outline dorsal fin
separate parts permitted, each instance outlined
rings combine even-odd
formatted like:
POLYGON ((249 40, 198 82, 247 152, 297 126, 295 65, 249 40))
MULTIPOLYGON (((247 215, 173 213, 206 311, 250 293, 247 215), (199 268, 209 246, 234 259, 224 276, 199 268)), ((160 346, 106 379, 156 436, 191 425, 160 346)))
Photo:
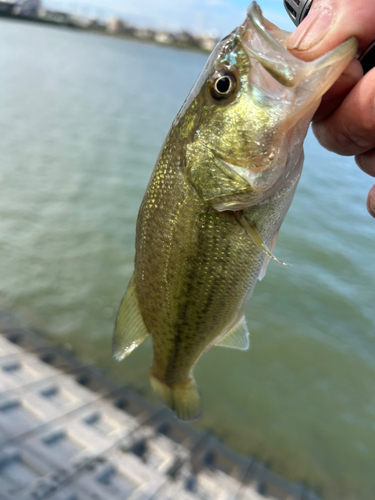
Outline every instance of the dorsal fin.
POLYGON ((139 307, 138 301, 135 290, 134 282, 134 278, 132 277, 125 295, 122 301, 117 318, 113 342, 113 356, 118 361, 122 360, 141 344, 148 334, 148 332, 143 320, 139 307))
POLYGON ((249 341, 249 334, 246 322, 245 316, 242 316, 236 324, 219 342, 214 345, 218 346, 232 348, 243 350, 247 350, 250 344, 249 341))

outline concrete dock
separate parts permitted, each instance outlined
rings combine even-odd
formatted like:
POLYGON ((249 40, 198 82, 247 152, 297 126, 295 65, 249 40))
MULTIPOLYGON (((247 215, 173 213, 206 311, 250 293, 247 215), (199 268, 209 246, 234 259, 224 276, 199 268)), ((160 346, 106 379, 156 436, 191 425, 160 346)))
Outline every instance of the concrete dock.
POLYGON ((29 330, 0 322, 0 500, 151 500, 261 500, 267 499, 290 500, 320 500, 315 494, 300 485, 292 484, 264 467, 260 462, 232 451, 210 434, 199 431, 178 420, 163 406, 154 406, 131 390, 117 385, 91 366, 83 366, 68 352, 47 342, 29 330))

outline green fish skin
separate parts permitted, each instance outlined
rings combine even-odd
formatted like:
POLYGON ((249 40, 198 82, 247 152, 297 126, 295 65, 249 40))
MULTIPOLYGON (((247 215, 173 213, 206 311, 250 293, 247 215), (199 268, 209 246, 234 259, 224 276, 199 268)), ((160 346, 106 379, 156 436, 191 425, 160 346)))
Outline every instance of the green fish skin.
POLYGON ((218 44, 172 125, 161 151, 141 205, 137 222, 135 269, 117 319, 113 345, 115 358, 120 361, 142 342, 148 334, 152 335, 153 359, 150 375, 152 386, 179 418, 186 420, 197 418, 201 410, 200 398, 192 375, 193 367, 203 352, 216 345, 245 349, 249 346, 244 310, 258 278, 263 276, 280 227, 291 203, 301 173, 303 161, 303 143, 309 123, 322 95, 339 76, 356 53, 357 41, 351 39, 319 59, 311 62, 304 62, 293 57, 285 48, 287 34, 263 18, 259 7, 253 2, 244 23, 218 44))

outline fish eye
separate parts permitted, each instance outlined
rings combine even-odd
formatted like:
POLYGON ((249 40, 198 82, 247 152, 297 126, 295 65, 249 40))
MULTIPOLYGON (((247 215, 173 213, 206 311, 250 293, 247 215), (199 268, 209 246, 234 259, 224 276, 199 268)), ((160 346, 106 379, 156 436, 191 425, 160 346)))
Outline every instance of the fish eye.
POLYGON ((209 86, 211 95, 215 100, 221 100, 226 99, 234 93, 237 87, 237 80, 234 74, 228 71, 217 73, 213 76, 209 86))

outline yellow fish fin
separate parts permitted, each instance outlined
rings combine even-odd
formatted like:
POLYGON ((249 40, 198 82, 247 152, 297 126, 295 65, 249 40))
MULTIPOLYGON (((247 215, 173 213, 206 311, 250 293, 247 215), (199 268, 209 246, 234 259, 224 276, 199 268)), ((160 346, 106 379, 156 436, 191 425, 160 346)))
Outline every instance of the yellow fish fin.
MULTIPOLYGON (((261 269, 258 278, 259 282, 263 279, 266 274, 266 271, 269 263, 271 259, 268 255, 266 255, 261 269)), ((273 253, 276 246, 279 231, 277 231, 274 236, 272 240, 269 248, 272 253, 273 253)))
POLYGON ((245 316, 242 316, 241 318, 231 330, 222 338, 214 345, 218 346, 231 348, 243 350, 247 350, 250 344, 249 339, 249 333, 246 322, 245 316))
POLYGON ((170 387, 153 376, 152 371, 150 371, 150 379, 153 389, 159 396, 167 406, 173 410, 179 419, 187 421, 191 421, 199 418, 201 413, 201 401, 195 382, 192 378, 181 384, 176 384, 170 387))
POLYGON ((134 349, 140 345, 149 333, 145 325, 139 308, 138 301, 135 290, 134 282, 132 277, 125 295, 122 301, 117 318, 113 340, 113 356, 118 361, 122 360, 131 353, 134 349))
POLYGON ((284 266, 292 266, 284 262, 275 257, 270 249, 266 245, 257 229, 255 223, 248 221, 243 213, 235 212, 235 217, 238 222, 245 230, 252 240, 255 245, 270 258, 280 264, 284 266))

